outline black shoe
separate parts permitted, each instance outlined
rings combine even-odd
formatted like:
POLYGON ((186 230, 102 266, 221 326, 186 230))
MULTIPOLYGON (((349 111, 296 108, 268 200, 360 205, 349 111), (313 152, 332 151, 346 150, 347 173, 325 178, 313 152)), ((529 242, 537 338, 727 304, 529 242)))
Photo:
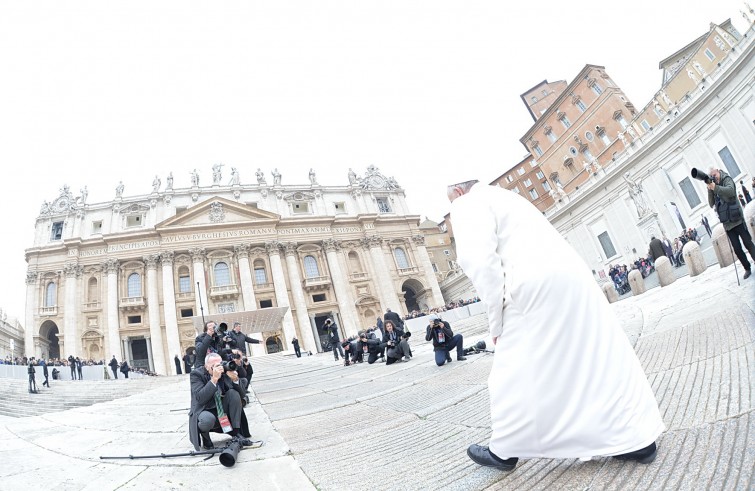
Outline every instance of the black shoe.
POLYGON ((751 275, 751 270, 746 270, 743 276, 743 279, 746 279, 750 277, 751 275))
POLYGON ((244 437, 240 435, 234 436, 234 440, 238 441, 242 446, 247 447, 253 446, 255 443, 250 439, 244 437))
POLYGON ((446 361, 447 363, 451 363, 452 362, 452 358, 451 358, 450 354, 447 353, 446 356, 446 361))
POLYGON ((210 450, 214 448, 214 445, 209 435, 209 433, 202 433, 201 436, 202 444, 202 448, 206 450, 210 450))
POLYGON ((621 460, 634 460, 640 463, 645 464, 649 464, 654 461, 657 455, 657 447, 655 442, 646 447, 638 450, 623 454, 612 456, 615 458, 621 460))
POLYGON ((502 471, 512 471, 516 466, 518 462, 518 458, 501 459, 493 454, 488 447, 473 444, 468 447, 467 452, 468 457, 480 466, 493 467, 502 471))
POLYGON ((458 356, 457 359, 457 361, 463 361, 467 360, 467 357, 463 356, 458 356))

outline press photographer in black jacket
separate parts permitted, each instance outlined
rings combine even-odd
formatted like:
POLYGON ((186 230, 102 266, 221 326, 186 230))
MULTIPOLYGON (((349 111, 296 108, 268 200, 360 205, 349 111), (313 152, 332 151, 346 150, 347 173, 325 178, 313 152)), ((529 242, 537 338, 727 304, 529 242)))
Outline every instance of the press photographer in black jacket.
POLYGON ((433 341, 436 364, 439 366, 452 361, 450 353, 455 347, 457 354, 457 361, 467 360, 463 353, 463 336, 459 334, 454 335, 449 323, 440 319, 437 315, 433 314, 430 317, 430 323, 427 327, 426 332, 426 341, 433 341))
POLYGON ((234 322, 232 331, 228 332, 228 336, 230 336, 232 340, 231 346, 236 348, 240 350, 243 355, 247 356, 246 343, 259 344, 260 342, 259 340, 248 336, 241 331, 241 324, 238 322, 234 322))
POLYGON ((382 352, 384 348, 382 341, 376 337, 374 332, 366 331, 360 331, 358 340, 356 344, 356 348, 355 352, 360 362, 366 357, 368 365, 377 362, 378 357, 382 356, 382 352))
POLYGON ((384 324, 385 332, 383 339, 383 343, 386 349, 386 366, 402 360, 407 361, 411 361, 412 353, 408 341, 409 333, 398 327, 390 320, 386 320, 384 324))
POLYGON ((215 321, 210 320, 205 323, 203 330, 203 333, 196 337, 195 344, 196 355, 194 369, 202 366, 206 357, 210 353, 219 353, 223 346, 222 340, 219 337, 215 331, 216 325, 215 321))

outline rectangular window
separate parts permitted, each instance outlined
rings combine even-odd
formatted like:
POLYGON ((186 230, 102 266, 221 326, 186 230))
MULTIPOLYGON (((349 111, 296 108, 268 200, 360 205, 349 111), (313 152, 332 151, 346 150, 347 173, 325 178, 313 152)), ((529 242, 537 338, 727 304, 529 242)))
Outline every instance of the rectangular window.
POLYGON ((255 284, 260 285, 267 284, 266 271, 264 268, 255 268, 254 270, 255 280, 255 284))
POLYGON ((326 301, 326 295, 324 294, 316 294, 312 296, 313 303, 314 302, 322 302, 326 301))
POLYGON ((92 234, 101 234, 102 230, 102 221, 96 221, 92 222, 92 234))
POLYGON ((536 190, 534 188, 530 190, 529 191, 530 196, 532 199, 536 199, 538 198, 538 194, 536 190))
POLYGON ((531 179, 528 178, 524 180, 524 185, 528 187, 532 185, 531 179))
POLYGON ((530 162, 530 166, 533 168, 537 166, 538 165, 537 161, 533 160, 531 161, 530 162))
POLYGON ((335 214, 341 214, 345 213, 345 207, 343 202, 337 202, 335 203, 334 204, 335 214))
POLYGON ((309 213, 309 208, 308 203, 304 202, 302 203, 293 203, 292 206, 292 212, 295 214, 305 214, 309 213))
POLYGON ((546 192, 549 192, 551 189, 551 187, 547 181, 543 181, 542 184, 543 187, 546 192))
POLYGON ((682 181, 679 182, 679 186, 687 201, 690 209, 693 209, 702 203, 698 194, 693 185, 689 177, 685 177, 682 181))
POLYGON ((127 320, 128 324, 141 324, 141 315, 136 315, 132 316, 127 316, 127 320))
POLYGON ((182 293, 188 293, 192 291, 191 286, 191 281, 190 276, 186 275, 182 276, 179 276, 179 292, 182 293))
POLYGON ((437 273, 438 271, 437 265, 434 263, 432 263, 432 265, 433 271, 437 273))
POLYGON ((510 190, 515 193, 520 194, 520 191, 518 187, 516 186, 510 189, 510 190))
POLYGON ((525 174, 525 169, 522 167, 520 167, 517 171, 518 174, 521 175, 525 174))
POLYGON ((651 127, 647 120, 643 119, 642 123, 641 121, 641 125, 646 131, 650 131, 651 127))
POLYGON ((581 112, 585 112, 586 111, 586 107, 582 100, 581 99, 576 102, 576 106, 580 109, 581 112))
POLYGON ((62 240, 63 224, 65 222, 59 221, 61 222, 55 222, 52 224, 50 241, 51 240, 62 240))
POLYGON ((705 50, 705 54, 707 58, 711 61, 715 60, 715 55, 710 51, 711 50, 706 48, 705 50))
POLYGON ((611 144, 610 137, 609 139, 608 135, 604 132, 600 134, 600 137, 603 143, 607 146, 611 144))
POLYGON ((720 157, 726 168, 727 173, 734 179, 741 173, 740 169, 736 161, 728 148, 728 146, 724 146, 718 153, 720 157))
POLYGON ((567 129, 571 126, 571 123, 569 119, 565 116, 563 116, 560 120, 564 127, 567 129))
POLYGON ((557 137, 553 131, 551 131, 547 133, 547 136, 549 140, 551 143, 555 143, 557 141, 557 137))
POLYGON ((583 152, 583 154, 588 161, 592 161, 594 158, 594 157, 589 150, 590 149, 585 148, 585 149, 583 152))
POLYGON ((544 173, 542 171, 538 171, 536 174, 536 177, 539 179, 543 179, 544 177, 544 173))
POLYGON ((379 213, 391 213, 391 208, 387 198, 376 198, 376 201, 379 213))
POLYGON ((513 182, 513 177, 511 175, 507 175, 506 177, 506 181, 509 183, 513 182))
POLYGON ((601 95, 603 91, 599 84, 598 83, 594 83, 591 88, 596 95, 601 95))
POLYGON ((535 153, 538 157, 543 155, 543 152, 540 146, 539 145, 535 145, 533 148, 533 149, 535 153))
POLYGON ((193 309, 191 308, 182 308, 181 310, 180 308, 181 317, 183 318, 192 317, 193 315, 193 309))
POLYGON ((272 305, 272 300, 268 300, 260 300, 259 305, 260 303, 260 308, 270 308, 274 305, 272 305))
POLYGON ((126 226, 129 227, 137 227, 142 226, 143 220, 143 216, 141 215, 131 215, 133 216, 128 216, 126 219, 126 226))
POLYGON ((625 119, 622 114, 619 114, 615 119, 621 125, 622 129, 626 129, 628 125, 625 119))
POLYGON ((450 250, 443 250, 444 255, 449 256, 450 256, 451 252, 450 254, 450 250))
POLYGON ((603 249, 604 253, 606 259, 610 258, 616 255, 616 251, 609 236, 607 231, 602 233, 597 237, 603 249))

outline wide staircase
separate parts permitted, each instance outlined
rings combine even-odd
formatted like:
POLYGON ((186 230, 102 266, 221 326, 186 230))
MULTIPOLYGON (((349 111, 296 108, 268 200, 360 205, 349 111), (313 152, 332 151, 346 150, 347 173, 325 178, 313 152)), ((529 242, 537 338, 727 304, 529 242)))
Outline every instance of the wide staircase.
POLYGON ((71 381, 56 381, 50 380, 51 389, 40 385, 44 379, 37 378, 37 386, 40 393, 34 394, 28 393, 28 381, 24 380, 8 378, 0 378, 0 416, 21 417, 41 415, 53 412, 58 412, 77 407, 89 406, 98 403, 125 397, 140 393, 168 384, 174 383, 180 379, 176 376, 168 377, 147 377, 127 379, 92 381, 81 380, 71 381))

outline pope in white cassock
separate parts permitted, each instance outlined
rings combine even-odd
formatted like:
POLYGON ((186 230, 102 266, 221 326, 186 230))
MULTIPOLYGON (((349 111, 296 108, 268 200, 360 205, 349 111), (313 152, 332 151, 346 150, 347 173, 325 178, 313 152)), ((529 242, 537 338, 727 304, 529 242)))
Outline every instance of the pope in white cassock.
POLYGON ((492 435, 488 446, 470 445, 468 454, 477 464, 512 471, 519 458, 579 458, 584 460, 596 456, 609 456, 646 463, 652 462, 656 455, 655 440, 665 429, 654 395, 638 360, 607 300, 584 262, 535 206, 517 194, 501 188, 469 181, 448 187, 458 262, 486 304, 491 334, 496 347, 492 369, 488 380, 491 403, 492 435))

